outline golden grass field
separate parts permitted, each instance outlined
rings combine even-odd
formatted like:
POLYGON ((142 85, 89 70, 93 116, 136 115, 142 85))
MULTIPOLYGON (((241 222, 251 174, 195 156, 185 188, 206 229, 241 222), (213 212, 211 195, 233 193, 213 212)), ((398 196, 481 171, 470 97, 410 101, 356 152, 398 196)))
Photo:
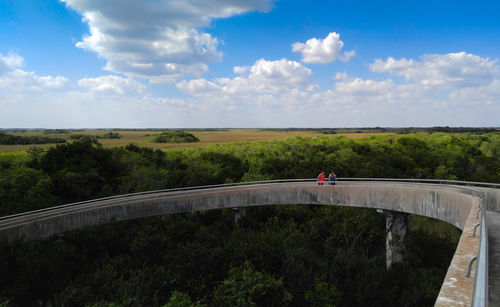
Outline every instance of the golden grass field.
MULTIPOLYGON (((99 139, 98 141, 106 147, 115 147, 124 146, 133 143, 139 146, 148 147, 155 149, 167 149, 178 148, 197 147, 218 144, 223 144, 241 142, 266 141, 283 139, 296 136, 311 137, 318 135, 326 135, 316 131, 308 130, 286 131, 279 131, 252 129, 236 129, 232 130, 204 131, 194 131, 186 130, 199 138, 201 142, 191 143, 155 143, 151 142, 153 136, 161 133, 161 130, 93 130, 73 131, 69 134, 45 134, 40 131, 32 131, 13 133, 14 134, 28 136, 42 136, 62 138, 70 140, 70 134, 78 134, 96 136, 102 136, 109 132, 118 132, 122 137, 119 139, 99 139)), ((0 152, 25 151, 32 147, 36 147, 48 149, 56 144, 42 144, 40 145, 0 145, 0 152)), ((396 135, 392 132, 348 132, 344 133, 330 134, 326 136, 333 137, 341 135, 351 138, 361 138, 373 135, 396 135)))

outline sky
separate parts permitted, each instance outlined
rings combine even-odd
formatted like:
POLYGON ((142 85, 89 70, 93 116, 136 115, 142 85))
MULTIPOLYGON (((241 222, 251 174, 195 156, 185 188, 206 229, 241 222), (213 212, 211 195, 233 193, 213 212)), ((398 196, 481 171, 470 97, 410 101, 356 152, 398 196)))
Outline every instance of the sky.
POLYGON ((425 0, 404 1, 225 0, 0 0, 0 128, 224 128, 411 127, 452 126, 500 127, 500 1, 425 0))

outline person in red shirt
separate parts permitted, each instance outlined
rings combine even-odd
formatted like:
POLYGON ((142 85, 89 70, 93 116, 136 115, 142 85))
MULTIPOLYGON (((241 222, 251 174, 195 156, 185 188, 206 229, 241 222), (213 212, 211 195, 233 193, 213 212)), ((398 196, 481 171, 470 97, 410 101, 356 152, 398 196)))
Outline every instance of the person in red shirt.
POLYGON ((317 181, 318 179, 318 184, 321 185, 323 185, 325 180, 325 173, 322 171, 318 176, 317 181))

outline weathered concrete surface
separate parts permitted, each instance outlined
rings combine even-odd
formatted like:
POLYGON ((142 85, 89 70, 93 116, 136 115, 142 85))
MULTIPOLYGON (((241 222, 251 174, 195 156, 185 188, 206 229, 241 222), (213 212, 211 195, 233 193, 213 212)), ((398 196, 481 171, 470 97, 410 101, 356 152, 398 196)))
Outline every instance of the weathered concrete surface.
POLYGON ((241 218, 246 215, 246 207, 240 207, 236 208, 233 208, 234 218, 235 223, 238 223, 241 218))
POLYGON ((500 306, 500 213, 492 211, 487 211, 486 215, 488 236, 488 257, 489 263, 488 267, 489 283, 489 306, 500 306))
MULTIPOLYGON (((340 205, 384 209, 421 215, 443 220, 465 231, 462 237, 442 288, 436 305, 447 305, 465 306, 470 305, 472 293, 469 279, 465 279, 463 271, 469 255, 477 253, 477 238, 469 239, 478 202, 478 193, 468 187, 409 183, 364 182, 340 183, 334 186, 321 186, 308 182, 298 183, 279 183, 170 192, 164 192, 118 197, 61 207, 0 220, 0 236, 5 236, 10 240, 24 236, 28 240, 41 239, 70 230, 91 225, 173 213, 224 208, 241 208, 250 206, 284 204, 340 205)), ((489 199, 492 205, 496 196, 489 199)))
MULTIPOLYGON (((469 260, 476 256, 478 252, 480 237, 477 233, 475 237, 472 237, 474 225, 478 223, 480 219, 476 217, 476 211, 479 207, 479 201, 477 198, 472 211, 471 209, 460 239, 458 245, 442 286, 437 300, 435 306, 470 306, 473 292, 475 271, 473 269, 469 279, 466 277, 467 269, 469 260)), ((473 265, 474 269, 477 265, 477 261, 473 265)))
POLYGON ((385 209, 422 215, 443 220, 463 230, 474 198, 470 191, 434 185, 369 182, 371 183, 344 183, 333 186, 319 186, 312 183, 289 183, 228 187, 126 196, 102 200, 23 215, 6 220, 0 220, 0 235, 4 235, 11 239, 24 236, 29 240, 46 238, 56 234, 90 225, 174 213, 203 210, 281 204, 296 204, 339 205, 385 209))
POLYGON ((408 214, 406 213, 394 211, 377 209, 378 212, 383 213, 386 217, 386 266, 388 269, 395 263, 403 261, 403 255, 399 252, 403 247, 403 242, 406 236, 408 228, 408 214))
POLYGON ((492 211, 500 212, 500 189, 476 187, 475 189, 477 189, 485 193, 483 202, 486 206, 486 209, 492 211))

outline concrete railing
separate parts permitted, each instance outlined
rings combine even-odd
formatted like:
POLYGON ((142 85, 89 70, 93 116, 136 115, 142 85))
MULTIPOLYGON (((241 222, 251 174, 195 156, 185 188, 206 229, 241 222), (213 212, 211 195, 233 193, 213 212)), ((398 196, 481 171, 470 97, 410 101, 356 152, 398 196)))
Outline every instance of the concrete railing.
POLYGON ((488 306, 488 240, 486 220, 486 209, 482 203, 480 203, 481 210, 480 233, 481 239, 477 258, 478 263, 476 271, 473 299, 473 306, 488 306))
POLYGON ((498 184, 453 181, 443 180, 339 178, 337 185, 317 185, 314 179, 303 179, 253 182, 162 190, 122 195, 75 203, 8 216, 0 217, 0 236, 5 236, 10 240, 23 237, 29 240, 43 239, 70 230, 92 225, 172 213, 224 208, 235 208, 261 205, 294 204, 341 205, 399 211, 431 217, 445 221, 463 230, 459 243, 435 305, 451 305, 462 306, 466 305, 485 306, 487 302, 487 267, 488 263, 486 225, 484 216, 486 207, 500 208, 498 184), (467 264, 472 257, 476 257, 474 278, 466 278, 467 264), (480 236, 473 236, 474 227, 479 221, 481 226, 480 236))

